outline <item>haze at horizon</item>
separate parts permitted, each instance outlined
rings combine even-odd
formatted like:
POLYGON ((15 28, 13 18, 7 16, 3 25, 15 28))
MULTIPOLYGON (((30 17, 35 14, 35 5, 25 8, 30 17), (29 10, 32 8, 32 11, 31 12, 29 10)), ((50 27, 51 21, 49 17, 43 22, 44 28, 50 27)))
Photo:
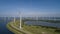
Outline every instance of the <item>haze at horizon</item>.
POLYGON ((18 12, 21 12, 22 16, 55 16, 60 17, 60 0, 0 0, 0 16, 19 16, 18 12))

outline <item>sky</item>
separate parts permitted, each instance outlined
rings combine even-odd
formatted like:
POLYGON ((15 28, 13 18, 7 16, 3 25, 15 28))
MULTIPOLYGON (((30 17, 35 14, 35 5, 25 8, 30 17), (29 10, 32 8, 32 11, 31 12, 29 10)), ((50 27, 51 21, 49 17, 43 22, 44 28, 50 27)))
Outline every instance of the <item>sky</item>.
POLYGON ((60 0, 0 0, 0 16, 20 16, 18 15, 27 16, 55 16, 60 17, 60 0))

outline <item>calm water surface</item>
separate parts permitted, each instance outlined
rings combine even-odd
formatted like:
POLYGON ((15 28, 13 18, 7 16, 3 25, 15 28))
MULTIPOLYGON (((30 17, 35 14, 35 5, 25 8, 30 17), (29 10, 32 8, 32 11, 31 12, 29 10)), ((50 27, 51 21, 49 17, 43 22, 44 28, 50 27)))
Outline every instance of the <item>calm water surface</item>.
POLYGON ((51 23, 47 22, 37 21, 26 21, 25 24, 30 25, 39 25, 46 26, 55 27, 60 28, 60 23, 51 23))
POLYGON ((14 33, 10 31, 6 28, 6 24, 11 20, 9 20, 6 18, 7 19, 3 18, 0 18, 0 34, 14 34, 14 33))

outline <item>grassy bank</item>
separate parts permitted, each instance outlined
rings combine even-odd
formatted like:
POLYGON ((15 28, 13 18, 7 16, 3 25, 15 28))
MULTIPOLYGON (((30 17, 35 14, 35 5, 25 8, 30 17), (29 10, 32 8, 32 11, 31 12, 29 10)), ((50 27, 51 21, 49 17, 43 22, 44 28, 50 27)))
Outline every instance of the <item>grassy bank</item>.
POLYGON ((24 21, 41 21, 45 22, 56 23, 60 23, 60 20, 44 20, 46 19, 42 20, 43 19, 39 20, 35 20, 27 19, 24 21))
POLYGON ((39 20, 41 21, 53 23, 60 23, 60 20, 39 20))
MULTIPOLYGON (((37 26, 29 25, 24 24, 24 21, 22 21, 22 26, 23 30, 28 31, 34 34, 43 34, 41 33, 50 34, 60 34, 60 28, 58 31, 57 29, 52 27, 48 27, 44 26, 45 27, 41 26, 37 26), (56 30, 57 30, 57 31, 56 32, 56 30)), ((8 23, 7 26, 8 29, 16 34, 25 34, 15 29, 11 26, 9 25, 12 24, 18 28, 19 28, 19 20, 14 23, 8 23)))
POLYGON ((60 32, 55 32, 56 29, 43 27, 39 26, 35 26, 31 25, 32 26, 25 25, 23 26, 24 30, 26 30, 33 33, 34 34, 42 34, 42 32, 46 33, 47 34, 60 34, 60 32))
POLYGON ((15 34, 26 34, 22 32, 12 27, 13 26, 9 25, 14 23, 8 23, 7 26, 7 28, 15 34))

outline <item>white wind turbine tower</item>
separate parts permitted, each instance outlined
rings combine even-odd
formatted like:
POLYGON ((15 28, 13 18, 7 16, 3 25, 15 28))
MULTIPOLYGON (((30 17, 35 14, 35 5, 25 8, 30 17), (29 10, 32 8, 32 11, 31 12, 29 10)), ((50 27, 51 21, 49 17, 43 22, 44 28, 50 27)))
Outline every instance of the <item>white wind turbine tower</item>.
MULTIPOLYGON (((18 12, 19 18, 20 16, 20 22, 19 20, 20 24, 19 28, 21 29, 22 18, 21 13, 22 12, 18 12)), ((16 20, 15 17, 14 15, 14 17, 14 24, 16 20)))
POLYGON ((14 24, 15 22, 15 15, 14 17, 14 24))
POLYGON ((20 28, 19 26, 20 30, 22 28, 21 25, 22 21, 22 17, 21 12, 17 13, 19 14, 20 19, 19 23, 20 21, 20 28))

